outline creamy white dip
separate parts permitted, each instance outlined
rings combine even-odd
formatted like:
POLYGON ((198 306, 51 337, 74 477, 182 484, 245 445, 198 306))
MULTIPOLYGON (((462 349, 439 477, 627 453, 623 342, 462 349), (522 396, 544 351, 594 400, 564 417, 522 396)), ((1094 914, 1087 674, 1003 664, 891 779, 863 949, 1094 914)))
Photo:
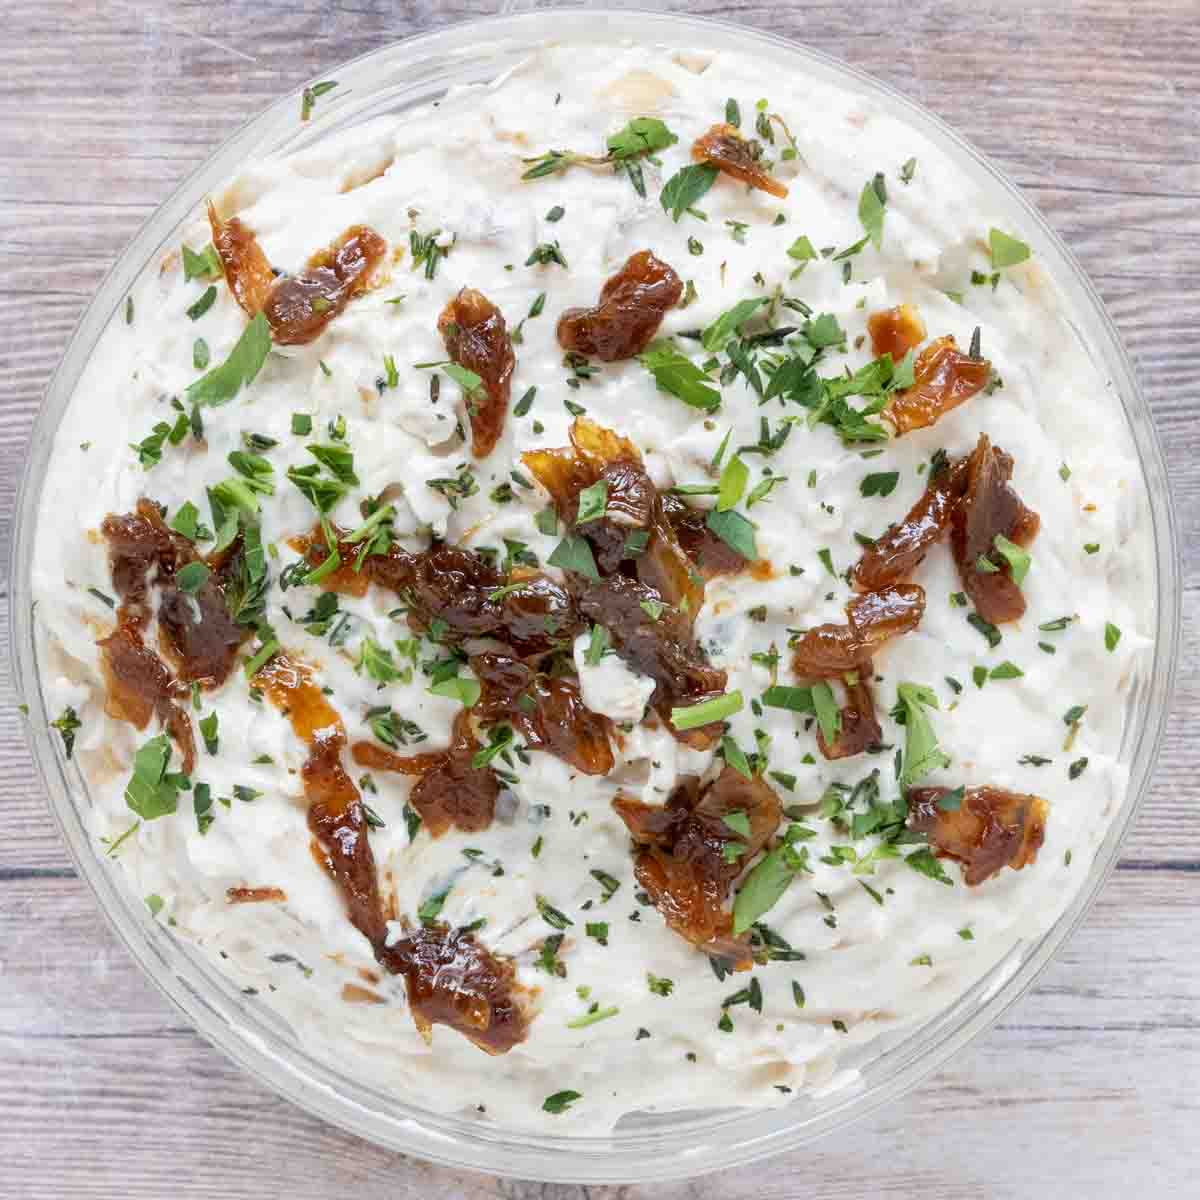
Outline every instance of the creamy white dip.
MULTIPOLYGON (((952 333, 965 348, 975 328, 1003 385, 864 459, 827 425, 799 426, 771 458, 744 455, 754 486, 766 467, 787 479, 748 512, 773 577, 732 576, 710 583, 696 633, 747 703, 728 731, 748 750, 768 734, 771 769, 796 777, 781 801, 809 807, 811 874, 798 877, 764 919, 806 957, 755 968, 763 1006, 728 1008, 732 1031, 719 1030, 723 1001, 750 977, 716 978, 706 958, 636 898, 629 835, 610 805, 617 791, 661 804, 681 774, 705 772, 714 754, 685 749, 662 728, 633 727, 608 778, 582 775, 548 753, 531 752, 486 833, 407 836, 404 809, 412 780, 376 771, 368 801, 385 825, 369 833, 385 895, 406 920, 450 883, 440 917, 454 927, 487 918, 476 937, 496 954, 515 957, 533 1014, 526 1041, 493 1058, 442 1024, 424 1041, 407 1010, 402 977, 364 984, 372 949, 349 922, 341 894, 312 856, 299 769, 308 751, 276 708, 254 701, 240 668, 193 715, 219 714, 219 754, 199 752, 196 776, 225 798, 239 785, 262 795, 215 809, 203 835, 185 794, 175 814, 141 823, 115 852, 133 890, 162 900, 159 918, 286 1017, 314 1053, 419 1105, 441 1111, 482 1109, 499 1123, 577 1132, 607 1128, 629 1110, 777 1105, 833 1079, 839 1058, 950 1003, 1012 948, 1047 927, 1079 886, 1128 781, 1118 758, 1127 703, 1150 639, 1135 575, 1147 534, 1143 486, 1115 394, 1078 342, 1036 257, 989 277, 990 200, 908 125, 854 96, 799 78, 764 80, 754 62, 615 46, 541 51, 492 87, 461 90, 427 113, 377 121, 296 157, 251 163, 216 201, 254 230, 272 265, 291 272, 354 223, 370 225, 396 252, 385 283, 352 302, 311 345, 278 348, 233 403, 204 412, 206 442, 187 438, 145 469, 130 446, 176 415, 169 402, 196 379, 195 339, 223 362, 247 323, 222 280, 210 311, 188 319, 209 281, 186 281, 176 252, 147 272, 105 334, 58 435, 41 506, 34 582, 51 707, 77 710, 76 756, 94 801, 95 838, 118 839, 135 821, 123 798, 135 750, 151 735, 105 717, 96 639, 112 630, 114 614, 87 589, 113 592, 100 522, 147 495, 174 512, 222 480, 245 431, 274 438, 275 495, 262 497, 263 540, 275 543, 274 575, 295 558, 285 539, 312 527, 313 507, 285 478, 287 466, 311 463, 291 416, 309 414, 316 437, 341 416, 360 483, 331 515, 346 528, 359 523, 358 501, 398 484, 396 536, 415 551, 434 533, 473 548, 522 541, 543 564, 557 542, 534 525, 546 494, 514 484, 510 503, 490 499, 526 450, 567 445, 571 402, 638 445, 658 486, 712 481, 706 469, 729 431, 731 447, 758 442, 762 414, 777 423, 780 407, 760 408, 741 376, 723 387, 721 409, 708 416, 660 390, 637 360, 606 364, 571 390, 554 324, 565 307, 595 304, 601 285, 635 250, 650 249, 695 286, 695 301, 666 315, 660 337, 704 327, 739 300, 782 289, 845 328, 848 349, 825 354, 825 375, 869 362, 868 314, 904 302, 918 306, 931 337, 952 333), (941 704, 928 714, 951 764, 924 782, 1008 787, 1049 801, 1045 842, 1034 864, 966 888, 958 864, 944 860, 951 888, 887 858, 862 875, 829 851, 848 842, 815 808, 830 783, 853 784, 878 767, 885 796, 896 794, 891 754, 825 761, 803 716, 749 705, 771 681, 752 653, 780 649, 779 683, 789 683, 788 630, 844 619, 845 571, 862 553, 855 532, 877 535, 919 498, 933 453, 967 454, 983 432, 1015 459, 1014 488, 1042 520, 1023 589, 1029 609, 993 650, 949 598, 961 588, 948 545, 935 546, 913 577, 929 597, 922 625, 877 655, 876 705, 888 744, 905 743, 889 713, 899 681, 930 685, 941 704), (482 463, 453 434, 463 397, 447 377, 434 407, 425 363, 445 359, 436 316, 462 286, 483 290, 514 328, 544 291, 545 311, 522 325, 512 402, 536 386, 536 400, 482 463), (784 201, 723 178, 677 223, 659 205, 661 185, 690 159, 691 141, 723 117, 732 96, 751 135, 760 96, 787 121, 799 154, 785 162, 778 128, 773 175, 791 189, 784 201), (602 154, 606 138, 635 116, 660 117, 680 140, 644 166, 646 199, 620 173, 586 167, 523 183, 523 159, 555 148, 602 154), (858 194, 877 170, 888 181, 883 240, 846 260, 817 257, 793 280, 795 239, 842 249, 862 239, 858 194), (537 970, 541 895, 574 922, 561 949, 565 979, 537 970), (410 260, 413 229, 449 247, 432 280, 410 260), (466 463, 479 489, 455 509, 426 480, 452 477, 466 463), (287 903, 228 904, 235 886, 282 888, 287 903), (556 240, 568 265, 524 265, 535 245, 556 240), (890 496, 861 496, 864 475, 898 471, 890 496), (975 685, 973 672, 1008 661, 1024 673, 975 685), (581 1096, 562 1113, 543 1112, 544 1098, 567 1089, 581 1096), (581 1029, 570 1027, 595 1002, 618 1013, 581 1029), (1087 706, 1069 751, 1064 712, 1087 706), (383 1003, 347 1002, 345 985, 365 987, 383 1003), (606 946, 583 932, 596 920, 610 923, 606 946), (607 901, 593 868, 621 884, 607 901), (376 387, 392 356, 397 386, 376 387), (1077 618, 1059 632, 1038 629, 1062 615, 1077 618)), ((340 600, 354 625, 338 649, 292 620, 313 606, 317 588, 271 589, 267 614, 287 650, 313 665, 353 740, 371 739, 366 710, 385 703, 428 734, 419 750, 446 744, 459 701, 430 694, 423 674, 382 690, 355 666, 364 634, 387 647, 410 634, 390 592, 340 600)), ((583 639, 574 649, 585 703, 621 722, 637 721, 652 685, 612 655, 589 667, 583 639)), ((180 238, 198 251, 211 237, 199 210, 180 238)))

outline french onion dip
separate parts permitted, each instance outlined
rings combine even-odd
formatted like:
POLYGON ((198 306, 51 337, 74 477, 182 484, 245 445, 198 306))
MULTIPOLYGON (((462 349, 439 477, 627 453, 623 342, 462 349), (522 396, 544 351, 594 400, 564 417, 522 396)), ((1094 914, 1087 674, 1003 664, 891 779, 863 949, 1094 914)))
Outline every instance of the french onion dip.
MULTIPOLYGON (((545 48, 493 86, 458 89, 429 110, 373 121, 292 156, 253 162, 196 212, 114 315, 59 431, 39 514, 34 587, 53 722, 92 796, 95 839, 170 934, 198 948, 323 1059, 418 1106, 547 1130, 602 1131, 633 1110, 775 1105, 843 1082, 890 1036, 944 1008, 1055 918, 1082 882, 1128 780, 1119 758, 1127 707, 1151 646, 1139 575, 1148 531, 1143 483, 1113 387, 1077 339, 1037 255, 971 180, 904 122, 858 97, 800 77, 765 79, 752 61, 619 46, 545 48)), ((310 91, 304 114, 339 103, 335 87, 310 91)))

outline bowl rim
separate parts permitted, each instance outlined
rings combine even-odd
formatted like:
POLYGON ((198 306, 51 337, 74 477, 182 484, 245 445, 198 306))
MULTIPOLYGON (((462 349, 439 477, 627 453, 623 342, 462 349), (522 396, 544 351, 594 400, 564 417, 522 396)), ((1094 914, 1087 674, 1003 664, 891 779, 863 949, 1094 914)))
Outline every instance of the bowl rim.
POLYGON ((328 132, 341 119, 332 105, 304 126, 285 132, 280 117, 294 113, 304 86, 289 91, 234 131, 160 203, 122 252, 85 308, 50 379, 34 425, 17 498, 9 568, 14 590, 8 631, 18 697, 28 705, 26 737, 54 819, 79 874, 90 886, 108 922, 143 971, 207 1039, 252 1076, 314 1115, 370 1141, 444 1165, 506 1176, 572 1183, 659 1182, 741 1164, 797 1147, 864 1117, 909 1091, 998 1019, 1029 987, 1081 922, 1115 865, 1124 839, 1143 804, 1170 714, 1180 637, 1182 588, 1178 565, 1177 520, 1161 446, 1136 370, 1106 309, 1078 262, 1029 200, 1003 172, 924 106, 858 68, 789 38, 717 18, 651 10, 584 7, 495 14, 444 25, 379 47, 322 73, 326 79, 435 55, 462 55, 479 46, 497 53, 505 38, 522 39, 526 47, 546 41, 610 42, 638 27, 682 47, 731 43, 735 52, 755 47, 778 58, 802 60, 824 77, 872 98, 904 117, 944 152, 972 163, 1019 216, 1056 284, 1072 302, 1067 312, 1087 318, 1122 407, 1141 462, 1155 549, 1157 635, 1146 687, 1153 691, 1138 729, 1125 728, 1131 769, 1129 787, 1088 872, 1070 904, 1011 970, 1003 962, 939 1015, 911 1027, 881 1079, 803 1121, 787 1120, 788 1108, 745 1110, 704 1133, 702 1144, 686 1144, 690 1129, 612 1137, 555 1136, 466 1124, 457 1117, 411 1108, 392 1099, 383 1113, 357 1081, 358 1099, 338 1087, 339 1075, 319 1061, 278 1043, 266 1019, 252 1027, 213 991, 199 967, 151 917, 88 838, 67 766, 52 738, 40 682, 31 577, 34 533, 45 465, 58 427, 91 354, 129 287, 209 189, 228 177, 279 126, 271 152, 291 150, 328 132))

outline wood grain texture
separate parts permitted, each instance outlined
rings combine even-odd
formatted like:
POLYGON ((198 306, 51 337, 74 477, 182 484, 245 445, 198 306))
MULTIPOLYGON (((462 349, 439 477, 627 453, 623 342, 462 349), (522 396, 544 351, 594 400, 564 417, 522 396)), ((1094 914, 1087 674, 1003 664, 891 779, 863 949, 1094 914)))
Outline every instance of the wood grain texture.
MULTIPOLYGON (((1111 1197, 1194 1194, 1200 1151, 1200 832, 1195 813, 1200 756, 1190 719, 1200 714, 1200 421, 1200 13, 1195 0, 912 0, 907 4, 698 2, 660 6, 725 16, 796 37, 876 74, 928 105, 999 162, 1027 189, 1090 272, 1136 360, 1163 437, 1179 511, 1185 583, 1185 643, 1175 712, 1156 783, 1118 871, 1085 924, 1035 988, 988 1036, 897 1108, 807 1151, 753 1169, 665 1187, 579 1188, 526 1184, 446 1171, 379 1150, 317 1122, 241 1074, 201 1040, 141 976, 109 932, 55 836, 22 738, 7 658, 0 674, 0 804, 7 834, 0 844, 0 1196, 145 1198, 257 1196, 520 1200, 847 1197, 1111 1197)), ((156 4, 7 0, 0 66, 0 555, 7 571, 13 505, 26 442, 46 382, 89 295, 145 217, 218 141, 280 93, 348 58, 411 32, 495 10, 499 5, 368 0, 224 0, 156 4)), ((9 580, 0 580, 0 613, 7 622, 9 580)))

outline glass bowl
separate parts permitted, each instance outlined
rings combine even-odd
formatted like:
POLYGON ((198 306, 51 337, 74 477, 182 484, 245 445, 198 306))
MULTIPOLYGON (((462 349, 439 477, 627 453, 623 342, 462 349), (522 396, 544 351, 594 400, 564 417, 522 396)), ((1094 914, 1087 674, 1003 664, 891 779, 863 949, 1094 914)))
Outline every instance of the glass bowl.
POLYGON ((526 1178, 587 1183, 663 1180, 734 1165, 799 1146, 897 1099, 988 1027, 1026 990, 1083 916, 1108 875, 1143 796, 1162 739, 1178 651, 1180 588, 1173 513, 1163 459, 1133 368, 1100 301, 1073 257, 1009 180, 933 116, 889 88, 832 59, 782 38, 717 21, 664 13, 572 9, 521 13, 479 20, 408 39, 326 73, 340 82, 335 102, 323 101, 308 124, 298 124, 299 92, 284 97, 230 138, 160 207, 121 256, 84 314, 49 387, 33 433, 19 502, 11 575, 15 589, 10 643, 19 690, 29 709, 30 743, 53 810, 76 865, 135 960, 207 1038, 272 1089, 328 1121, 388 1147, 448 1165, 526 1178), (422 1110, 314 1059, 280 1017, 253 1003, 201 956, 154 919, 88 834, 88 792, 76 766, 64 760, 51 734, 39 673, 39 645, 31 594, 31 568, 40 494, 55 433, 98 338, 139 273, 152 267, 203 198, 255 156, 304 148, 369 118, 429 103, 451 86, 494 79, 541 41, 610 42, 624 38, 696 49, 726 49, 757 57, 765 72, 803 72, 874 100, 909 121, 993 197, 996 208, 1027 238, 1061 293, 1064 313, 1119 395, 1143 469, 1153 538, 1145 553, 1146 602, 1156 638, 1151 669, 1132 691, 1121 758, 1129 771, 1129 787, 1079 891, 1046 934, 1018 946, 970 990, 933 1019, 865 1049, 848 1085, 774 1109, 630 1115, 608 1136, 574 1137, 528 1134, 422 1110))

